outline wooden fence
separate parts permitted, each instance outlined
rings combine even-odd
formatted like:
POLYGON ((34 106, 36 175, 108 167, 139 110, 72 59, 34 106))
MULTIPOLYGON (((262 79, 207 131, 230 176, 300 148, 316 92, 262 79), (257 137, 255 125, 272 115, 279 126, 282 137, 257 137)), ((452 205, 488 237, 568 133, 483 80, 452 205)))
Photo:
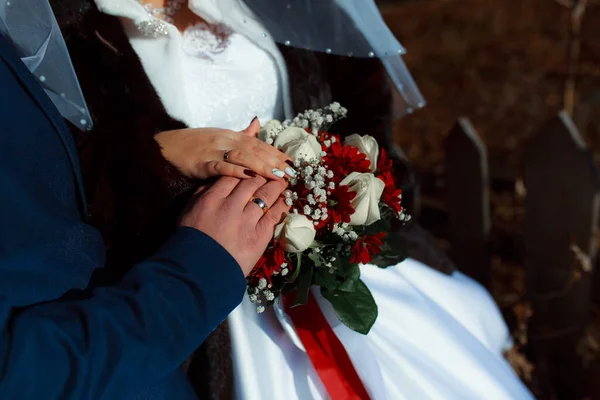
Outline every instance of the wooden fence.
MULTIPOLYGON (((546 398, 576 399, 583 374, 582 358, 579 350, 584 328, 588 322, 592 291, 593 269, 596 250, 596 229, 598 221, 599 181, 592 157, 576 127, 566 113, 561 113, 540 128, 526 145, 522 180, 526 189, 524 226, 525 258, 527 281, 527 296, 533 311, 528 331, 528 353, 535 361, 537 385, 546 398)), ((461 270, 487 286, 490 279, 490 222, 489 178, 486 148, 467 119, 460 119, 445 141, 446 163, 446 209, 449 216, 451 255, 461 270)))

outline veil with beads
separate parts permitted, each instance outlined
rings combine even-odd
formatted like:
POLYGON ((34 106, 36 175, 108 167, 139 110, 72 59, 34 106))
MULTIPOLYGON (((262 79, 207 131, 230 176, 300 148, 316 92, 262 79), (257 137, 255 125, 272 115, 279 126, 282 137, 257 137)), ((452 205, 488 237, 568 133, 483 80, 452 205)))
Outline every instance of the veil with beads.
POLYGON ((288 46, 350 57, 379 58, 399 92, 403 101, 399 111, 404 114, 425 106, 425 101, 402 59, 405 50, 387 26, 373 0, 190 0, 190 7, 211 22, 224 22, 242 30, 248 35, 267 42, 271 41, 288 46))
POLYGON ((0 0, 0 33, 14 45, 21 57, 22 61, 37 79, 63 117, 80 129, 86 131, 92 129, 92 121, 68 52, 66 45, 55 18, 51 7, 47 0, 0 0))

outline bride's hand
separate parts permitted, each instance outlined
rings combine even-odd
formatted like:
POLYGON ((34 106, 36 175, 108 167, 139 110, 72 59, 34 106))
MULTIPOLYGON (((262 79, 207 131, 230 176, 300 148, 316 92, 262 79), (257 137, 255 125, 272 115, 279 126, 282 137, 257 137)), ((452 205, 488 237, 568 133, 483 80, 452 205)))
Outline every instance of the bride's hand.
POLYGON ((290 177, 294 176, 293 162, 289 157, 272 146, 261 141, 257 138, 260 128, 259 120, 255 118, 245 130, 240 132, 214 128, 185 129, 161 132, 155 136, 164 157, 187 177, 203 179, 215 176, 230 176, 240 178, 247 178, 260 175, 268 179, 282 179, 286 175, 290 177), (225 161, 225 152, 227 156, 225 161))

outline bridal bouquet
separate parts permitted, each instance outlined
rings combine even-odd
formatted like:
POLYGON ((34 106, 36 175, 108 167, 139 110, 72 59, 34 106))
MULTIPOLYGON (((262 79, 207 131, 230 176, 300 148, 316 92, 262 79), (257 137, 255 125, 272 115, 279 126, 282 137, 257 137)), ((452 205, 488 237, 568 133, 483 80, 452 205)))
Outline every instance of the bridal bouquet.
POLYGON ((290 181, 290 191, 286 193, 286 203, 292 207, 286 218, 276 228, 273 241, 248 277, 248 292, 251 301, 257 305, 257 311, 262 312, 282 295, 295 295, 293 306, 306 304, 311 286, 318 286, 322 294, 332 305, 341 322, 357 332, 367 334, 377 318, 377 306, 367 286, 361 281, 359 264, 372 264, 382 267, 396 264, 405 258, 404 249, 392 248, 386 241, 392 220, 408 221, 410 217, 401 206, 401 190, 397 188, 391 161, 372 136, 351 135, 343 141, 328 129, 337 121, 346 116, 347 110, 336 103, 319 110, 308 110, 288 122, 270 121, 261 129, 260 138, 294 158, 298 175, 290 181))

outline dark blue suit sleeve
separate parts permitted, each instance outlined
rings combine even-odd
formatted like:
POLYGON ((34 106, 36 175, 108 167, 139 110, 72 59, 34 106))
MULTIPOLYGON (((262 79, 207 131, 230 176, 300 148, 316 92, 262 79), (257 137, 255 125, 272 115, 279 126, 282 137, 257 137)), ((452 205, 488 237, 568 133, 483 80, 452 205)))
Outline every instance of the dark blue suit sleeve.
POLYGON ((149 379, 159 379, 180 365, 241 300, 245 286, 245 279, 237 263, 222 247, 205 234, 191 228, 180 228, 159 253, 134 267, 117 286, 96 289, 89 299, 54 301, 22 308, 14 308, 4 299, 0 299, 0 399, 82 399, 113 398, 110 394, 118 394, 119 399, 134 393, 149 379))
POLYGON ((99 233, 81 220, 77 183, 78 167, 73 141, 59 114, 32 76, 0 36, 0 400, 57 399, 81 400, 90 399, 132 399, 143 389, 174 372, 241 300, 245 289, 245 279, 238 264, 224 248, 202 232, 191 228, 179 228, 158 253, 132 268, 117 285, 97 288, 84 296, 62 296, 69 289, 85 289, 94 270, 104 265, 104 247, 99 233))

